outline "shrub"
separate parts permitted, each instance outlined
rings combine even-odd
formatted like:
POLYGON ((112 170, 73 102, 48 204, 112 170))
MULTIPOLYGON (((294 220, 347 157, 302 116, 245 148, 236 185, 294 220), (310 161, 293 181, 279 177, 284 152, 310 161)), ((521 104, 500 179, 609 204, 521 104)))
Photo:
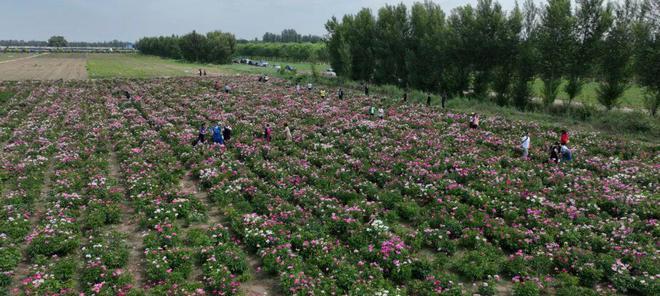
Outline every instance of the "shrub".
POLYGON ((538 286, 535 282, 531 281, 524 281, 526 282, 516 283, 514 286, 513 291, 513 295, 516 296, 536 296, 540 295, 540 290, 538 286))

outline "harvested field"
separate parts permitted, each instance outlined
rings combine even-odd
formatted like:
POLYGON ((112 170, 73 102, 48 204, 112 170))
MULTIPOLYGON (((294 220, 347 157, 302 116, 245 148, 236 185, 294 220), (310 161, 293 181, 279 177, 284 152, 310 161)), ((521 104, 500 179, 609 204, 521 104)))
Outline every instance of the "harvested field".
POLYGON ((0 63, 0 80, 57 80, 61 79, 68 80, 76 80, 87 79, 86 60, 86 55, 73 55, 51 54, 44 55, 26 58, 20 58, 12 60, 6 60, 0 63))

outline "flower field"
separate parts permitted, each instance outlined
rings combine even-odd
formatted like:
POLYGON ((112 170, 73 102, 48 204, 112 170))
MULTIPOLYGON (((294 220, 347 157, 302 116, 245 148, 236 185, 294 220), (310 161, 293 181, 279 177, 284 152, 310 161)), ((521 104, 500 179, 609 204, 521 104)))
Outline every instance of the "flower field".
POLYGON ((349 91, 345 100, 321 99, 316 92, 300 92, 281 79, 262 84, 250 75, 218 78, 232 88, 231 95, 214 91, 214 80, 192 78, 0 84, 0 89, 16 93, 0 105, 1 190, 0 229, 0 295, 570 295, 660 295, 660 189, 660 147, 656 144, 625 141, 605 134, 581 130, 571 131, 574 162, 547 165, 546 145, 558 140, 559 127, 537 122, 510 121, 504 117, 482 117, 481 129, 468 129, 468 115, 414 104, 398 103, 349 91), (201 123, 212 124, 232 125, 233 136, 225 145, 193 145, 201 123), (516 149, 525 130, 533 137, 529 160, 522 159, 516 149), (383 120, 367 113, 371 105, 386 108, 383 120), (264 124, 273 126, 273 142, 262 140, 264 124), (284 123, 290 126, 294 140, 286 141, 284 123), (124 88, 132 89, 132 100, 121 95, 124 88))

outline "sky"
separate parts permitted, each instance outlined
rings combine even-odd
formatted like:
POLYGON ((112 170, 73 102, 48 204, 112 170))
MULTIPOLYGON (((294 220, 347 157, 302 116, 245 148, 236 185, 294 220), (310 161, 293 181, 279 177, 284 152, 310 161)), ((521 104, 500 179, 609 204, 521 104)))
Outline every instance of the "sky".
MULTIPOLYGON (((201 33, 218 30, 234 33, 239 38, 248 39, 261 38, 265 32, 280 33, 283 29, 292 28, 302 34, 325 35, 325 22, 333 16, 341 17, 345 14, 353 14, 363 7, 368 7, 374 10, 387 4, 394 4, 402 2, 410 6, 416 0, 0 0, 0 40, 45 40, 54 35, 61 35, 70 41, 108 41, 112 40, 135 41, 141 37, 177 34, 181 35, 196 30, 201 33)), ((434 0, 447 12, 458 6, 469 4, 475 5, 477 0, 434 0)), ((514 6, 515 0, 498 0, 507 11, 514 6)))

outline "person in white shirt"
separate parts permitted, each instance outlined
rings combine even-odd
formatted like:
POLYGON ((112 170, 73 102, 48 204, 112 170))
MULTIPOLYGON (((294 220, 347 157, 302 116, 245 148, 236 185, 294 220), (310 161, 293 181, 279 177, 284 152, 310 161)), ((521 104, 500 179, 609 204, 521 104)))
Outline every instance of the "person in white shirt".
POLYGON ((528 158, 529 152, 530 142, 531 140, 528 132, 526 132, 524 136, 522 138, 521 144, 521 148, 523 153, 522 157, 526 159, 528 158))
POLYGON ((292 134, 290 129, 288 125, 288 123, 285 123, 284 125, 285 127, 284 131, 286 138, 287 141, 292 141, 292 134))
POLYGON ((384 110, 383 108, 379 108, 378 111, 378 117, 381 119, 385 118, 384 117, 384 110))

